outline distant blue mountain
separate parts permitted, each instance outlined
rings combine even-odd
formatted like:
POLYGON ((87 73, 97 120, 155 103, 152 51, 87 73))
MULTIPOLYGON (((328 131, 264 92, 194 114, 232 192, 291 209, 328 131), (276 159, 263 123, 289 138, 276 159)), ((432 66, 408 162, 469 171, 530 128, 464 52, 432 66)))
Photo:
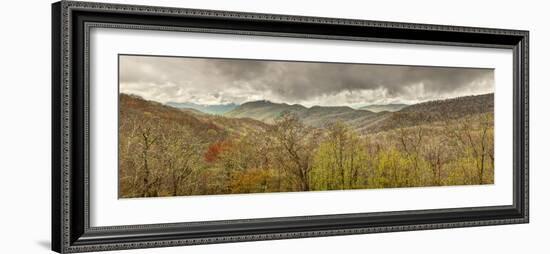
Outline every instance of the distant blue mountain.
POLYGON ((215 115, 221 115, 234 109, 238 107, 239 105, 232 103, 227 104, 209 105, 204 105, 192 103, 185 103, 169 102, 165 104, 167 105, 175 108, 186 109, 192 109, 200 111, 204 113, 215 115))

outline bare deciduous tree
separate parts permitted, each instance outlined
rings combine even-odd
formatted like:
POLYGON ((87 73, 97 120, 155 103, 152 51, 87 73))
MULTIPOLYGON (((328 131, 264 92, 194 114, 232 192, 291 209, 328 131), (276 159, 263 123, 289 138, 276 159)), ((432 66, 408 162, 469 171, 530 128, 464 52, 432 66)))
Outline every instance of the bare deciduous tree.
POLYGON ((271 133, 273 140, 273 145, 279 148, 279 152, 277 156, 277 160, 280 166, 290 175, 298 190, 305 191, 310 190, 310 172, 312 169, 312 162, 314 153, 318 143, 319 134, 313 129, 306 126, 293 114, 285 113, 278 119, 271 129, 271 133))

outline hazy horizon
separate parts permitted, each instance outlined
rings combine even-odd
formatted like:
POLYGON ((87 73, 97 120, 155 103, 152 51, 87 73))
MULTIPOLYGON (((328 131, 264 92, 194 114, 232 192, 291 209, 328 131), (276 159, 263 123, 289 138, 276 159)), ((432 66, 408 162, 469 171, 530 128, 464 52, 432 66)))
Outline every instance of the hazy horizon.
MULTIPOLYGON (((304 107, 309 108, 317 106, 321 106, 323 105, 314 105, 308 106, 297 103, 292 104, 283 102, 280 103, 267 100, 260 100, 248 101, 241 103, 236 103, 232 102, 219 104, 201 104, 190 102, 177 102, 171 101, 163 102, 147 99, 139 95, 130 93, 121 92, 121 93, 132 96, 137 96, 143 99, 158 102, 165 105, 174 104, 194 104, 200 106, 227 106, 232 105, 239 106, 247 103, 251 103, 263 101, 276 104, 299 105, 304 107)), ((408 106, 424 102, 440 100, 454 99, 457 98, 471 96, 478 96, 490 94, 494 94, 492 92, 491 93, 487 93, 467 95, 440 99, 429 100, 412 103, 402 103, 396 102, 392 103, 370 104, 361 105, 361 104, 354 106, 348 106, 355 109, 363 107, 370 106, 374 106, 397 105, 404 105, 408 106)), ((324 107, 343 107, 348 105, 332 105, 334 106, 322 106, 324 107)))
POLYGON ((137 95, 145 99, 164 103, 192 103, 200 105, 224 105, 233 103, 239 105, 249 102, 266 100, 274 103, 299 104, 307 107, 316 106, 348 106, 354 108, 371 105, 402 104, 413 104, 426 101, 447 99, 465 96, 494 93, 494 69, 366 64, 312 62, 298 62, 267 60, 225 59, 178 57, 120 55, 119 84, 120 92, 137 95))

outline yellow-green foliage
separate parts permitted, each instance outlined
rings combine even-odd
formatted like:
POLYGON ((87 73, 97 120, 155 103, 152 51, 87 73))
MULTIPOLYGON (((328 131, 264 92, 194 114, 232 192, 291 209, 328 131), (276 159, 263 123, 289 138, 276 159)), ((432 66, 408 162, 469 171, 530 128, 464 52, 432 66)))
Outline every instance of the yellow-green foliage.
POLYGON ((258 124, 250 120, 244 120, 244 131, 238 131, 240 122, 236 119, 229 120, 217 117, 219 121, 230 122, 236 131, 229 132, 214 121, 210 122, 201 122, 191 116, 169 111, 149 112, 155 108, 125 103, 131 109, 121 112, 119 131, 119 180, 121 197, 140 197, 243 193, 358 189, 455 185, 490 184, 494 182, 493 113, 475 114, 453 120, 398 126, 378 133, 361 133, 346 124, 335 122, 321 129, 306 126, 297 117, 286 113, 271 125, 258 124))
POLYGON ((329 127, 324 142, 321 143, 314 158, 312 176, 312 189, 319 190, 352 189, 361 187, 366 185, 366 171, 368 167, 368 154, 361 142, 362 141, 358 134, 347 126, 338 122, 329 127))

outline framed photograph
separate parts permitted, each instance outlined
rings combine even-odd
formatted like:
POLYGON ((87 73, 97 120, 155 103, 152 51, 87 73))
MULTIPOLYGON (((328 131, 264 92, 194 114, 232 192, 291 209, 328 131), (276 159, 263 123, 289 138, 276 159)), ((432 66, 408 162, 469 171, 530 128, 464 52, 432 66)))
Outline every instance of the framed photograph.
POLYGON ((528 31, 218 11, 113 4, 61 1, 52 5, 52 250, 64 253, 355 234, 525 223, 529 220, 528 150, 529 146, 528 125, 528 31))

